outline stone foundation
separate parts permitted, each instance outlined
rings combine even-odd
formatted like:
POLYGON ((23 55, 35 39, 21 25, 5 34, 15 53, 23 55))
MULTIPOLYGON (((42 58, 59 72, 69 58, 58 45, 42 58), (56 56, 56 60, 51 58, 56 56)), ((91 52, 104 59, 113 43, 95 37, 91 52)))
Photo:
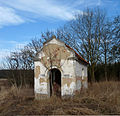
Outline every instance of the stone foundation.
POLYGON ((47 99, 51 97, 47 94, 43 94, 35 93, 35 99, 38 100, 43 99, 47 99))

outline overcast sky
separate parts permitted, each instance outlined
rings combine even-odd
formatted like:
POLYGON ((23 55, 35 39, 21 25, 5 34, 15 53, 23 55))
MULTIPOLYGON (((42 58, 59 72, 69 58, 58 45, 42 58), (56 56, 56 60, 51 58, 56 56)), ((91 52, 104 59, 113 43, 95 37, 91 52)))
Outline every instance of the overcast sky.
MULTIPOLYGON (((21 48, 31 40, 32 38, 41 36, 40 35, 40 33, 46 31, 47 29, 52 30, 54 30, 60 26, 73 19, 75 13, 81 13, 82 16, 82 14, 84 9, 87 8, 93 8, 98 6, 99 7, 105 9, 109 17, 113 17, 119 14, 120 14, 120 0, 0 0, 0 62, 12 51, 16 49, 20 49, 21 48)), ((1 63, 0 63, 0 67, 1 67, 1 63)))

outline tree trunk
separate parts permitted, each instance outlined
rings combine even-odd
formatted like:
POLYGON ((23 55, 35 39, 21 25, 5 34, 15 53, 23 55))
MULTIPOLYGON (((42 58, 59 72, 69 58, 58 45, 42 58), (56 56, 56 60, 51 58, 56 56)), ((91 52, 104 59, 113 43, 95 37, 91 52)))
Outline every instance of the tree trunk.
POLYGON ((107 67, 105 63, 105 77, 106 81, 108 81, 107 74, 107 67))
POLYGON ((107 53, 106 45, 105 43, 105 71, 104 69, 105 73, 105 80, 108 81, 107 74, 107 55, 106 51, 107 53))
POLYGON ((94 69, 95 68, 93 63, 91 66, 91 81, 92 83, 96 81, 95 80, 94 69))

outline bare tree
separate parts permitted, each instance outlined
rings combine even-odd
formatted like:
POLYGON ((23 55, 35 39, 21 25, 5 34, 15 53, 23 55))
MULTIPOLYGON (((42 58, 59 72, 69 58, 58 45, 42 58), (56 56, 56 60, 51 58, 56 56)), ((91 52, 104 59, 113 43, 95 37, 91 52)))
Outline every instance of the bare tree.
POLYGON ((71 21, 64 29, 62 32, 64 32, 60 35, 63 37, 63 41, 64 39, 69 41, 70 46, 71 46, 82 56, 90 63, 89 72, 91 76, 91 80, 94 81, 95 81, 94 70, 95 72, 95 66, 101 59, 100 54, 101 56, 101 49, 100 51, 101 45, 101 39, 103 31, 104 25, 103 27, 105 20, 105 14, 99 9, 92 10, 88 9, 87 9, 82 16, 81 14, 76 15, 76 19, 71 21), (70 41, 67 39, 65 38, 71 38, 70 41))
POLYGON ((5 62, 5 67, 10 70, 10 73, 7 75, 10 75, 13 82, 14 83, 18 85, 22 85, 27 83, 29 80, 32 84, 33 82, 32 83, 33 79, 33 76, 32 78, 33 74, 34 64, 34 60, 33 60, 36 55, 41 49, 43 47, 43 43, 48 39, 49 39, 50 35, 52 35, 52 32, 47 31, 47 32, 41 34, 41 38, 35 38, 22 49, 18 51, 12 52, 11 51, 11 55, 7 57, 6 64, 5 62), (29 72, 31 75, 30 79, 29 77, 29 72))
POLYGON ((113 46, 111 52, 111 58, 113 62, 120 62, 120 15, 116 16, 118 17, 115 17, 112 23, 112 33, 111 31, 112 35, 113 41, 113 46))

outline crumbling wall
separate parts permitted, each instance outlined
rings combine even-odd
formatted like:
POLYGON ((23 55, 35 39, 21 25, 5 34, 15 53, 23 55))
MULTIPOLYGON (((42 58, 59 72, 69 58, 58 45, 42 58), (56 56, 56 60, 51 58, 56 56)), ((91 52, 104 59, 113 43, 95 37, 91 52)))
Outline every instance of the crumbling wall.
POLYGON ((44 56, 39 59, 41 59, 41 63, 48 69, 52 67, 53 66, 55 66, 61 68, 63 64, 62 65, 61 60, 67 60, 67 59, 70 55, 70 51, 69 51, 63 46, 55 44, 47 44, 49 45, 45 45, 42 50, 42 51, 44 54, 44 56))
POLYGON ((80 90, 82 88, 87 88, 88 86, 88 80, 87 69, 87 65, 84 65, 80 63, 79 63, 77 60, 75 64, 76 64, 75 72, 76 80, 76 90, 80 90), (84 75, 83 76, 82 71, 84 71, 84 75))
POLYGON ((74 54, 69 50, 65 46, 63 43, 58 42, 58 41, 53 39, 53 40, 46 44, 44 46, 41 52, 40 51, 38 58, 39 56, 40 61, 36 61, 35 64, 35 84, 34 88, 35 90, 36 96, 40 96, 37 94, 46 95, 50 96, 49 77, 48 73, 51 68, 56 68, 60 70, 61 72, 61 95, 72 95, 75 88, 75 76, 73 64, 73 60, 68 60, 68 58, 73 57, 74 54))
POLYGON ((35 70, 34 74, 35 72, 34 83, 34 89, 35 93, 42 94, 47 94, 47 85, 48 81, 44 74, 45 73, 45 69, 38 60, 36 63, 35 61, 35 70))
POLYGON ((61 95, 64 96, 73 95, 76 88, 76 81, 74 67, 74 61, 72 60, 69 60, 65 61, 65 62, 62 68, 63 68, 64 72, 62 79, 62 84, 61 91, 62 89, 61 95))
POLYGON ((78 62, 72 59, 73 58, 75 57, 75 53, 69 50, 65 45, 65 44, 60 42, 55 39, 52 40, 44 45, 41 51, 38 56, 39 60, 40 61, 35 61, 35 77, 34 81, 35 83, 34 87, 35 91, 35 96, 36 98, 40 98, 40 96, 45 98, 45 96, 48 97, 50 97, 50 86, 49 73, 48 75, 49 70, 53 68, 57 68, 61 73, 61 95, 64 96, 74 95, 75 91, 80 89, 82 86, 87 87, 87 67, 78 63, 78 62), (85 74, 83 80, 82 78, 81 71, 83 67, 85 71, 85 74))

